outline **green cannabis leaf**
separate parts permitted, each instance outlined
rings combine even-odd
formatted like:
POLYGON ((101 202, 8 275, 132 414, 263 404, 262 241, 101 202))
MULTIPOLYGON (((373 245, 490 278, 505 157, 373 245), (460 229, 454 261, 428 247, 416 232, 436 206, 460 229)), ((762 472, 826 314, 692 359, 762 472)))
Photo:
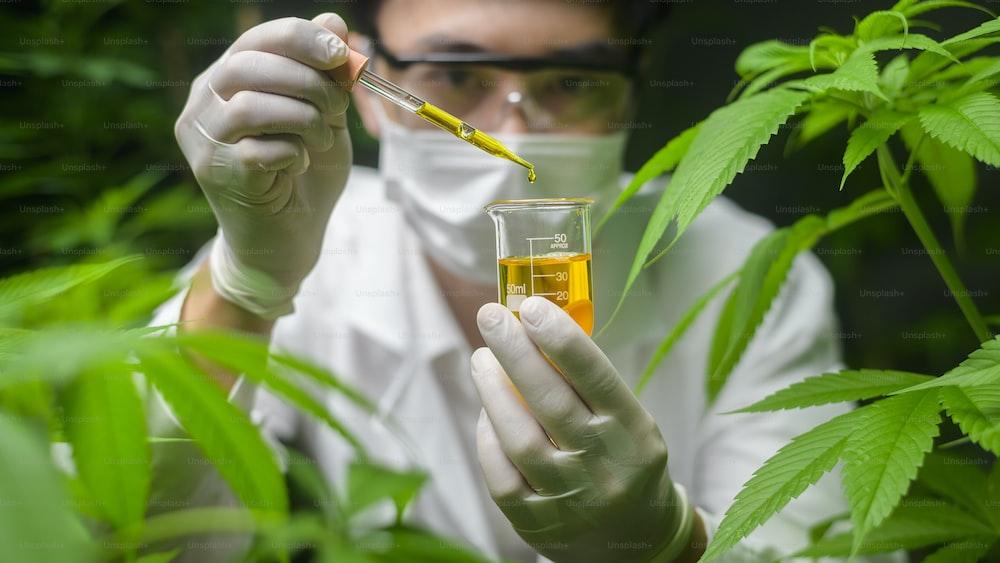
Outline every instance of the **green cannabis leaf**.
MULTIPOLYGON (((915 549, 949 542, 990 537, 992 532, 990 528, 957 507, 933 498, 913 498, 908 505, 900 506, 881 525, 870 532, 856 552, 862 554, 883 553, 888 545, 898 549, 915 549)), ((807 548, 796 553, 795 557, 850 557, 854 552, 854 539, 849 532, 824 539, 807 548)))
POLYGON ((988 542, 978 541, 964 541, 949 544, 939 549, 924 559, 922 563, 975 563, 991 549, 992 544, 988 542))
POLYGON ((191 435, 230 485, 247 508, 280 513, 288 512, 285 485, 274 454, 264 441, 259 431, 236 406, 230 403, 220 387, 175 352, 154 347, 144 350, 140 357, 140 367, 153 383, 186 431, 191 435))
POLYGON ((885 93, 891 98, 898 98, 903 92, 910 69, 909 58, 905 55, 898 55, 885 65, 880 76, 880 85, 885 93))
POLYGON ((778 293, 788 275, 795 257, 803 250, 812 247, 826 229, 826 222, 817 216, 807 216, 791 228, 774 231, 755 245, 741 271, 736 287, 729 297, 717 325, 708 361, 708 388, 710 401, 716 398, 778 293))
POLYGON ((944 45, 954 45, 974 39, 979 38, 983 36, 1000 32, 1000 18, 985 22, 979 26, 969 31, 953 37, 943 42, 944 45))
POLYGON ((608 219, 626 202, 634 196, 647 183, 665 173, 673 170, 685 155, 698 132, 700 123, 689 128, 670 141, 647 161, 632 178, 627 186, 619 195, 611 207, 599 221, 595 227, 595 232, 599 232, 608 219))
POLYGON ((988 451, 1000 456, 1000 385, 983 385, 985 386, 963 388, 955 386, 941 388, 942 401, 949 415, 972 440, 988 451))
POLYGON ((928 105, 921 109, 919 114, 920 122, 926 132, 943 143, 969 154, 981 161, 994 166, 1000 166, 1000 101, 990 93, 980 92, 947 103, 928 105))
POLYGON ((864 418, 860 425, 863 431, 851 436, 845 449, 844 485, 851 507, 854 535, 852 554, 858 553, 867 534, 887 517, 902 497, 913 479, 939 431, 940 411, 938 392, 933 389, 882 400, 853 412, 864 413, 864 418))
POLYGON ((142 337, 143 331, 120 331, 91 326, 86 330, 71 326, 52 328, 41 331, 21 331, 4 334, 4 339, 12 339, 16 344, 16 349, 1 357, 4 376, 0 380, 0 391, 27 382, 62 383, 71 379, 83 372, 123 360, 142 337), (53 349, 59 349, 59 354, 52 354, 53 349))
POLYGON ((822 99, 813 101, 810 109, 799 122, 797 127, 793 132, 788 141, 789 149, 797 149, 833 130, 837 126, 852 120, 856 115, 858 110, 854 105, 835 99, 822 99))
POLYGON ((287 375, 269 365, 270 355, 266 344, 250 338, 208 331, 200 331, 195 334, 184 334, 179 337, 178 341, 207 358, 268 387, 282 398, 325 424, 340 435, 363 455, 367 455, 364 446, 344 424, 333 416, 328 409, 287 375))
POLYGON ((919 2, 911 2, 908 4, 916 4, 904 8, 898 5, 894 9, 900 11, 909 18, 940 9, 953 7, 958 8, 966 8, 979 11, 993 17, 997 16, 990 10, 972 2, 960 0, 927 0, 919 2))
POLYGON ((676 241, 705 206, 724 189, 757 153, 759 149, 809 96, 805 93, 782 89, 778 89, 740 100, 713 113, 700 127, 669 185, 656 207, 639 244, 617 311, 656 245, 672 222, 676 222, 676 230, 667 246, 676 241))
POLYGON ((694 303, 682 317, 671 331, 664 337, 644 369, 635 386, 635 393, 639 395, 652 378, 656 369, 662 361, 669 353, 673 347, 710 302, 736 279, 739 273, 737 272, 727 276, 715 284, 701 296, 694 303))
POLYGON ((51 451, 39 432, 5 413, 0 413, 0 434, 3 438, 4 463, 0 463, 0 498, 4 499, 5 506, 0 512, 0 542, 3 546, 3 558, 12 561, 36 561, 38 556, 38 546, 46 546, 46 557, 66 563, 82 563, 95 561, 95 550, 86 544, 86 535, 69 508, 68 498, 50 461, 51 451))
POLYGON ((137 559, 137 563, 169 563, 175 559, 181 551, 177 549, 170 551, 162 552, 145 555, 137 559))
POLYGON ((112 272, 123 265, 138 259, 138 257, 132 256, 101 263, 63 266, 40 269, 0 280, 0 322, 16 315, 22 308, 57 296, 76 286, 96 280, 112 272))
POLYGON ((940 451, 936 451, 927 456, 918 476, 918 483, 938 496, 954 503, 983 522, 990 524, 1000 513, 1000 506, 990 507, 988 501, 988 476, 976 466, 968 464, 966 460, 956 455, 940 451))
POLYGON ((799 81, 789 82, 790 86, 804 88, 814 92, 825 92, 829 90, 835 90, 867 92, 883 99, 887 99, 879 87, 879 70, 873 53, 858 50, 847 59, 844 64, 831 73, 818 75, 799 81))
MULTIPOLYGON (((745 281, 739 297, 734 292, 724 307, 717 323, 717 332, 709 358, 710 393, 714 395, 724 382, 756 330, 758 324, 769 309, 786 277, 795 254, 812 246, 821 235, 828 234, 859 220, 894 208, 896 204, 885 190, 874 190, 854 200, 850 205, 831 211, 824 221, 809 215, 790 228, 777 231, 759 242, 759 246, 780 243, 787 245, 779 252, 761 251, 751 255, 741 270, 733 275, 745 281), (734 318, 738 300, 756 303, 751 315, 744 310, 738 319, 734 318), (760 294, 753 289, 760 281, 761 271, 767 277, 768 291, 760 294), (739 337, 730 341, 729 336, 734 333, 739 337), (772 258, 770 264, 765 267, 765 263, 772 258), (786 230, 792 234, 786 238, 786 230), (749 264, 757 264, 749 269, 749 264), (723 364, 728 354, 729 359, 723 364)), ((637 394, 644 388, 660 363, 712 299, 731 282, 728 276, 699 298, 683 316, 676 326, 663 339, 641 375, 636 386, 637 394)))
POLYGON ((393 501, 397 509, 397 517, 401 520, 403 510, 416 494, 418 490, 428 477, 424 473, 417 471, 398 471, 362 462, 356 462, 351 464, 348 470, 348 480, 349 488, 347 496, 348 513, 353 514, 379 501, 388 499, 393 501))
POLYGON ((964 225, 965 217, 975 195, 977 182, 975 161, 966 153, 951 147, 924 133, 918 124, 911 122, 901 128, 900 133, 908 149, 915 152, 917 162, 949 216, 956 245, 964 245, 964 225))
POLYGON ((795 258, 802 252, 812 248, 821 237, 874 214, 892 208, 895 204, 884 190, 875 190, 860 197, 847 206, 833 210, 824 218, 813 215, 803 217, 790 227, 777 230, 766 236, 755 245, 740 271, 737 285, 727 300, 718 319, 707 362, 708 394, 710 401, 716 398, 775 301, 790 271, 795 258))
POLYGON ((908 35, 909 27, 909 23, 904 14, 896 10, 883 10, 873 12, 864 17, 856 26, 854 35, 859 39, 863 41, 868 41, 902 31, 904 36, 908 35))
POLYGON ((853 131, 849 139, 843 158, 843 162, 845 169, 840 185, 842 190, 849 175, 866 159, 874 153, 878 146, 882 145, 902 127, 915 116, 911 114, 900 113, 890 109, 884 109, 873 114, 864 124, 853 131))
POLYGON ((718 557, 779 511, 832 468, 840 458, 849 436, 863 415, 863 411, 854 411, 839 416, 796 437, 762 465, 745 485, 728 510, 701 560, 706 563, 718 557))
POLYGON ((989 385, 994 385, 1000 383, 1000 336, 985 342, 958 366, 937 379, 899 391, 901 393, 920 391, 932 388, 943 387, 955 385, 962 387, 973 387, 989 385))
POLYGON ((940 43, 924 35, 918 34, 910 34, 903 36, 881 37, 865 43, 860 47, 859 51, 874 53, 887 50, 896 50, 913 49, 927 51, 940 55, 956 63, 959 61, 951 52, 940 43))
POLYGON ((972 84, 987 80, 997 74, 1000 74, 1000 60, 993 60, 992 62, 988 61, 984 61, 988 64, 969 78, 968 84, 972 84))
POLYGON ((151 478, 150 462, 151 452, 148 444, 144 409, 127 365, 109 363, 81 374, 70 387, 67 408, 66 431, 72 445, 75 466, 90 495, 101 500, 99 507, 110 522, 119 528, 137 525, 144 519, 151 478))
POLYGON ((735 66, 741 80, 729 95, 730 101, 740 92, 740 98, 749 97, 773 85, 776 80, 812 69, 808 47, 792 45, 779 41, 766 41, 748 46, 737 59, 735 66))
POLYGON ((909 372, 889 370, 846 370, 811 377, 796 383, 736 412, 765 412, 785 409, 802 408, 839 402, 856 401, 876 398, 930 380, 934 377, 909 372))
POLYGON ((742 78, 749 78, 759 74, 790 63, 808 62, 809 48, 791 44, 777 40, 770 40, 751 45, 745 49, 738 57, 735 63, 735 70, 742 78))

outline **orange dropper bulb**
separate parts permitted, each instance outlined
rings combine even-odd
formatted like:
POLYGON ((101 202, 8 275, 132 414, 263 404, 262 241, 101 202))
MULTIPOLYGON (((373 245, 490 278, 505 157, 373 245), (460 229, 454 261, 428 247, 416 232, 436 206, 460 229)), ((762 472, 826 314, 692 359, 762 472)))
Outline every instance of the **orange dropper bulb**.
POLYGON ((361 53, 349 48, 349 58, 344 64, 330 71, 330 73, 338 85, 347 91, 351 91, 358 80, 361 74, 367 67, 369 62, 369 58, 361 53))

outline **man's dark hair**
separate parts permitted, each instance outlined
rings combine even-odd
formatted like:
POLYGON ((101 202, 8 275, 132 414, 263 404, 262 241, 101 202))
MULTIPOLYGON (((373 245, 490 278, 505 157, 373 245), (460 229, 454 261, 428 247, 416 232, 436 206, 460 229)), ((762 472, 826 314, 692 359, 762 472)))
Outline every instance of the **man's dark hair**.
MULTIPOLYGON (((606 8, 614 19, 614 26, 622 38, 637 39, 646 37, 652 33, 657 25, 662 22, 669 10, 669 3, 646 0, 589 0, 579 5, 596 8, 606 8)), ((350 12, 353 17, 351 23, 354 28, 372 37, 377 37, 377 15, 385 0, 364 0, 352 3, 350 12)))

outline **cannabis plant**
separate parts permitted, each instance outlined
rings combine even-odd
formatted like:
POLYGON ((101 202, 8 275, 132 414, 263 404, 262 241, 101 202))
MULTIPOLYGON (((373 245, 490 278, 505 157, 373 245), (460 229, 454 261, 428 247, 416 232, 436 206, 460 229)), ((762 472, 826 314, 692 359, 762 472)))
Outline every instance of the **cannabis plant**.
POLYGON ((5 561, 122 561, 169 562, 177 553, 177 541, 205 534, 241 534, 255 538, 247 560, 286 560, 296 552, 308 550, 324 561, 485 561, 481 557, 398 521, 387 529, 357 526, 355 516, 376 503, 394 503, 400 513, 425 481, 422 473, 387 469, 371 462, 363 444, 314 397, 312 390, 341 394, 360 408, 372 413, 373 406, 364 396, 324 369, 268 348, 265 342, 236 334, 169 332, 170 327, 135 328, 148 309, 141 285, 151 274, 141 258, 135 257, 43 269, 0 280, 0 536, 5 561), (345 493, 330 487, 310 460, 292 451, 285 480, 276 456, 246 414, 228 401, 225 392, 190 358, 196 354, 241 374, 329 426, 357 450, 357 460, 349 467, 345 493), (180 456, 192 463, 214 466, 233 491, 241 506, 188 506, 181 498, 151 501, 156 457, 180 456), (186 432, 159 434, 149 424, 153 389, 162 396, 186 432), (292 511, 290 498, 299 498, 310 510, 292 511), (87 306, 96 307, 95 320, 86 321, 87 306), (118 302, 115 306, 97 306, 102 299, 118 302))
POLYGON ((815 375, 739 411, 760 412, 811 407, 836 402, 866 401, 865 405, 799 435, 759 468, 734 500, 702 560, 715 560, 841 462, 850 515, 836 515, 813 531, 814 544, 798 556, 849 556, 901 549, 936 548, 929 561, 970 561, 1000 558, 1000 463, 989 474, 933 446, 945 412, 972 442, 991 454, 1000 456, 1000 347, 917 202, 910 182, 919 167, 950 216, 955 237, 961 241, 963 216, 976 190, 974 160, 1000 167, 1000 100, 997 96, 1000 59, 981 53, 1000 41, 1000 19, 971 1, 901 0, 891 7, 856 20, 851 34, 824 31, 805 46, 770 40, 747 47, 735 63, 741 80, 727 104, 669 142, 641 168, 609 214, 634 195, 640 186, 671 170, 673 174, 645 229, 628 278, 629 288, 644 268, 668 251, 710 201, 719 195, 789 120, 798 119, 795 143, 801 145, 841 126, 851 131, 843 157, 843 178, 830 189, 854 189, 850 175, 869 158, 877 163, 882 185, 825 215, 808 215, 758 241, 741 268, 709 289, 664 338, 636 386, 640 392, 658 365, 710 301, 728 292, 718 318, 707 364, 706 383, 710 400, 716 398, 778 294, 795 258, 827 235, 873 215, 899 209, 917 236, 981 347, 945 375, 862 369, 815 375), (941 40, 914 31, 936 26, 919 18, 943 8, 979 9, 991 18, 972 30, 941 40), (850 519, 850 533, 827 535, 833 522, 850 519))
POLYGON ((22 562, 171 561, 181 546, 207 534, 231 535, 234 546, 242 538, 252 538, 246 561, 278 561, 313 556, 319 561, 409 562, 416 561, 485 562, 484 558, 400 521, 388 527, 360 526, 357 514, 380 502, 395 505, 400 515, 426 478, 420 472, 392 470, 372 463, 364 445, 316 397, 316 392, 341 394, 361 410, 372 412, 372 403, 329 371, 268 348, 267 343, 240 334, 174 331, 172 327, 146 327, 152 309, 177 290, 174 272, 163 272, 155 251, 115 257, 177 209, 177 198, 165 197, 144 201, 141 213, 125 217, 112 211, 128 207, 160 177, 144 173, 121 186, 108 188, 77 220, 66 219, 53 234, 92 259, 72 265, 43 268, 0 280, 0 545, 5 546, 1 560, 22 562), (246 414, 228 401, 225 392, 191 358, 197 355, 239 373, 336 431, 357 451, 342 491, 329 485, 310 459, 291 450, 284 475, 278 459, 246 414), (201 468, 215 468, 239 501, 238 506, 192 506, 182 498, 156 497, 157 481, 170 478, 157 471, 157 459, 180 459, 201 468), (154 390, 168 404, 184 432, 148 425, 155 411, 154 390))
MULTIPOLYGON (((425 480, 420 473, 393 471, 370 462, 363 446, 312 392, 340 393, 363 411, 373 408, 366 398, 330 372, 237 334, 173 332, 172 327, 145 327, 151 308, 174 290, 170 278, 124 243, 149 230, 172 223, 190 201, 170 198, 135 217, 107 210, 128 210, 159 178, 148 173, 106 192, 72 224, 46 225, 28 246, 44 250, 78 247, 91 261, 30 272, 0 281, 0 540, 4 560, 79 562, 104 561, 166 562, 176 556, 178 543, 211 532, 251 536, 249 559, 282 561, 309 551, 320 561, 483 561, 481 557, 399 522, 384 528, 363 527, 356 515, 376 503, 395 505, 400 514, 425 480), (342 490, 330 487, 309 460, 292 452, 283 476, 279 462, 250 421, 190 358, 196 354, 242 374, 339 433, 358 452, 342 490), (155 454, 172 449, 213 465, 241 503, 235 507, 151 503, 155 454), (187 433, 155 436, 147 422, 154 389, 164 398, 187 433)), ((866 405, 800 435, 764 464, 738 495, 703 558, 716 559, 842 461, 850 512, 818 525, 802 557, 842 556, 891 549, 934 549, 933 562, 996 559, 1000 532, 1000 465, 988 473, 949 454, 947 443, 933 447, 944 412, 985 452, 1000 454, 1000 347, 913 196, 910 177, 919 168, 950 216, 954 238, 962 239, 963 214, 975 192, 974 160, 1000 167, 1000 59, 981 54, 1000 39, 1000 20, 994 18, 963 34, 938 40, 914 31, 930 25, 919 19, 941 8, 977 8, 973 3, 948 0, 904 1, 859 20, 849 36, 826 31, 805 47, 770 41, 749 47, 736 62, 742 81, 729 104, 669 142, 643 166, 614 209, 664 172, 675 171, 641 241, 629 278, 630 287, 645 266, 667 251, 711 200, 720 194, 789 120, 797 119, 795 144, 801 145, 844 125, 851 130, 840 189, 854 190, 849 176, 868 159, 876 161, 883 185, 824 215, 809 215, 759 241, 741 269, 711 287, 664 339, 638 383, 640 393, 657 366, 711 300, 725 296, 705 377, 711 398, 717 396, 776 297, 795 257, 829 234, 889 210, 902 210, 982 347, 945 375, 862 369, 815 375, 742 410, 749 412, 808 407, 838 401, 866 401, 866 405), (829 533, 839 519, 853 522, 850 534, 829 533), (675 225, 662 250, 656 250, 669 226, 675 225)), ((66 69, 105 69, 73 63, 66 69)), ((6 186, 16 193, 27 184, 6 186)))

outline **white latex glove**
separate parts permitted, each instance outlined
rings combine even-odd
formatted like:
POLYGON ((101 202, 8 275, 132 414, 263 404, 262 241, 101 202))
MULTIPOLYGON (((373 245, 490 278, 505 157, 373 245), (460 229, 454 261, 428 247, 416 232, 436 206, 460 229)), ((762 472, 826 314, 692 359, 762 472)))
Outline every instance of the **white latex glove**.
POLYGON ((220 58, 193 81, 187 103, 175 126, 175 136, 221 227, 209 259, 214 289, 223 297, 265 318, 274 318, 292 312, 292 298, 320 255, 322 239, 330 214, 347 180, 353 155, 344 117, 349 97, 327 72, 348 60, 347 28, 340 16, 328 12, 313 19, 286 18, 265 22, 243 33, 220 58))
POLYGON ((684 551, 691 535, 692 510, 681 487, 674 486, 667 472, 667 449, 654 419, 641 405, 601 350, 560 307, 541 297, 529 297, 520 307, 520 323, 506 307, 493 303, 481 307, 476 321, 488 347, 477 349, 472 356, 472 375, 484 408, 479 420, 477 440, 479 458, 490 494, 521 537, 543 555, 556 562, 671 561, 684 551))

